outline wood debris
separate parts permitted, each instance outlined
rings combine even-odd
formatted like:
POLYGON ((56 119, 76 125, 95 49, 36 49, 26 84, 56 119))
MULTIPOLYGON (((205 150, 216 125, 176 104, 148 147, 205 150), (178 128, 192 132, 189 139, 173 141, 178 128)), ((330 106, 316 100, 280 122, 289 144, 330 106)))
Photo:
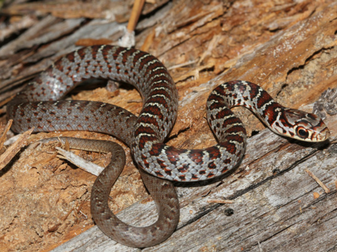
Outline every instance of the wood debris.
POLYGON ((307 172, 310 177, 311 177, 324 189, 325 193, 330 193, 330 189, 320 180, 310 171, 308 169, 304 170, 307 172))
MULTIPOLYGON (((178 148, 206 148, 216 143, 205 118, 205 103, 209 93, 216 85, 229 80, 242 79, 258 83, 284 106, 309 110, 325 89, 337 87, 337 33, 337 3, 333 0, 312 1, 210 0, 147 0, 136 28, 136 47, 147 51, 159 58, 169 70, 177 86, 180 98, 178 119, 167 143, 178 148)), ((273 134, 247 110, 236 108, 234 110, 243 121, 249 134, 254 133, 248 140, 245 157, 238 169, 220 183, 210 183, 177 187, 181 205, 181 217, 178 229, 171 239, 147 251, 187 250, 252 251, 259 249, 265 251, 325 251, 335 246, 331 238, 336 235, 337 175, 336 141, 320 148, 294 143, 273 134), (306 179, 302 172, 307 168, 328 186, 332 184, 330 192, 317 200, 309 193, 319 180, 306 179), (234 199, 230 206, 234 214, 228 216, 223 213, 228 207, 222 199, 234 199), (210 191, 218 204, 211 204, 202 197, 210 191)), ((100 234, 91 219, 89 202, 91 188, 95 177, 56 157, 53 145, 38 145, 20 152, 9 167, 0 171, 0 202, 2 206, 0 210, 0 251, 48 251, 59 246, 55 251, 67 251, 74 246, 79 250, 126 250, 100 234), (65 243, 80 233, 81 240, 70 245, 65 243)), ((133 6, 133 1, 24 1, 5 1, 0 20, 0 125, 7 125, 5 105, 23 85, 61 56, 82 46, 105 43, 115 44, 123 34, 133 6)), ((125 147, 128 160, 122 175, 112 191, 110 206, 117 213, 123 209, 123 216, 131 223, 146 225, 155 217, 155 208, 146 193, 129 153, 129 148, 125 147)), ((97 100, 120 105, 137 115, 141 109, 141 98, 137 91, 122 84, 117 93, 101 88, 103 82, 92 82, 88 92, 79 87, 70 94, 72 99, 97 100)), ((87 132, 53 132, 33 134, 28 141, 57 136, 68 136, 111 140, 111 136, 87 132)), ((76 152, 91 161, 103 164, 107 158, 96 153, 76 152)), ((328 115, 326 121, 335 140, 337 129, 337 117, 328 115)))
MULTIPOLYGON (((1 154, 0 159, 0 170, 4 168, 23 147, 26 146, 28 137, 30 136, 34 129, 31 129, 21 134, 17 139, 14 144, 11 145, 5 152, 1 154)), ((3 135, 1 137, 1 143, 0 147, 3 143, 4 137, 2 137, 6 134, 10 127, 12 121, 10 121, 8 126, 7 126, 5 131, 3 135)))

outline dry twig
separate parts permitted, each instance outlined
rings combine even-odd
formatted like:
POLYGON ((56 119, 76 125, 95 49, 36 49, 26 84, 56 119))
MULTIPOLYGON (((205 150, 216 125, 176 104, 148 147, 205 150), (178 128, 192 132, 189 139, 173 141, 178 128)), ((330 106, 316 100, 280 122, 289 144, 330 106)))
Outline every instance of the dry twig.
POLYGON ((312 172, 307 169, 305 170, 309 175, 310 176, 324 189, 325 193, 329 193, 330 191, 330 189, 326 186, 325 185, 325 184, 316 177, 312 172))

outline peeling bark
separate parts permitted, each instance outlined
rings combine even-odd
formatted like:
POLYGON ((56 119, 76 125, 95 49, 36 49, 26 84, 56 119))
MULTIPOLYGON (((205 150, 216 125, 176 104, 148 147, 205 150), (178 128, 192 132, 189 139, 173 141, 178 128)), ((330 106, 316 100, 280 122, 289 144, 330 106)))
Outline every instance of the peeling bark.
MULTIPOLYGON (((215 86, 225 81, 241 79, 257 83, 267 90, 282 105, 309 111, 325 89, 337 87, 337 2, 332 0, 314 1, 266 1, 256 0, 224 1, 157 1, 150 14, 141 18, 136 38, 136 48, 143 48, 159 58, 168 68, 177 85, 180 98, 178 120, 168 140, 168 144, 181 148, 204 148, 216 143, 205 120, 205 103, 208 95, 215 86)), ((181 206, 181 217, 178 229, 167 241, 146 251, 336 251, 337 217, 337 175, 336 115, 327 115, 326 122, 332 133, 331 143, 326 146, 309 145, 287 140, 273 134, 245 109, 235 108, 235 112, 243 121, 250 135, 253 130, 255 134, 249 138, 245 158, 234 173, 211 183, 176 184, 181 206), (310 170, 329 190, 329 194, 305 171, 310 170), (212 201, 233 200, 232 204, 208 203, 212 201)), ((57 158, 52 145, 33 145, 20 153, 0 173, 0 233, 0 251, 7 251, 63 251, 131 251, 136 250, 121 246, 103 235, 92 222, 89 205, 90 193, 94 177, 57 158)), ((77 12, 77 19, 70 20, 65 16, 47 16, 51 11, 40 13, 35 3, 26 3, 35 19, 27 19, 27 13, 17 12, 15 5, 5 7, 9 16, 29 20, 18 28, 17 32, 22 32, 20 27, 27 27, 27 31, 12 39, 2 40, 2 57, 0 61, 0 101, 6 100, 26 82, 62 55, 75 49, 77 41, 95 39, 115 41, 121 36, 120 25, 110 19, 95 19, 84 21, 87 5, 77 12)), ((148 225, 156 216, 154 204, 147 195, 129 154, 129 149, 125 147, 128 156, 127 165, 118 183, 112 190, 110 206, 116 212, 127 222, 148 225)), ((136 90, 126 88, 122 85, 118 91, 110 92, 102 88, 86 91, 81 87, 72 94, 72 99, 95 100, 117 104, 137 114, 141 108, 141 98, 136 90)), ((90 132, 64 132, 60 133, 41 133, 31 136, 28 141, 32 143, 39 139, 58 135, 111 140, 112 137, 90 132)), ((98 153, 75 152, 103 166, 107 157, 98 153)), ((4 113, 0 116, 1 125, 6 125, 7 120, 4 113)), ((121 6, 125 12, 129 12, 131 5, 121 6)), ((3 26, 10 20, 1 20, 3 26)), ((91 88, 103 83, 95 82, 91 88)))

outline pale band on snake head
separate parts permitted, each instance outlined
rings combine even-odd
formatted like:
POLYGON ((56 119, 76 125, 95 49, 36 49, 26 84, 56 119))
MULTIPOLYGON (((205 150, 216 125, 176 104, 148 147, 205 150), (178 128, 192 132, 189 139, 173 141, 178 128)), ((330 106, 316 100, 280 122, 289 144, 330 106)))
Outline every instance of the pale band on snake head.
MULTIPOLYGON (((117 154, 117 157, 97 179, 93 187, 91 206, 93 218, 102 231, 113 239, 128 246, 137 247, 146 247, 155 245, 167 239, 173 232, 179 220, 179 205, 175 191, 170 181, 180 181, 184 182, 206 180, 220 176, 237 167, 244 155, 246 143, 246 131, 240 119, 236 117, 230 109, 235 106, 243 106, 249 109, 265 123, 276 134, 307 142, 319 142, 327 140, 330 134, 328 129, 321 119, 315 115, 297 110, 285 108, 273 100, 269 94, 257 85, 247 81, 232 81, 221 84, 212 91, 207 101, 207 119, 211 129, 218 141, 217 145, 203 149, 179 149, 167 145, 163 142, 171 130, 177 117, 178 103, 177 89, 169 73, 160 61, 150 54, 134 49, 106 45, 82 48, 63 57, 29 83, 9 104, 7 108, 8 117, 14 119, 12 130, 19 133, 35 126, 35 132, 46 131, 84 130, 106 133, 115 136, 130 147, 134 159, 140 169, 145 185, 154 196, 159 212, 159 220, 149 227, 135 228, 119 221, 111 212, 107 204, 108 196, 112 186, 124 165, 123 154, 117 154), (144 102, 139 117, 119 107, 109 104, 98 102, 59 100, 83 80, 91 78, 101 78, 125 82, 132 85, 141 93, 144 102)), ((111 151, 119 153, 118 147, 104 147, 102 151, 111 151)))

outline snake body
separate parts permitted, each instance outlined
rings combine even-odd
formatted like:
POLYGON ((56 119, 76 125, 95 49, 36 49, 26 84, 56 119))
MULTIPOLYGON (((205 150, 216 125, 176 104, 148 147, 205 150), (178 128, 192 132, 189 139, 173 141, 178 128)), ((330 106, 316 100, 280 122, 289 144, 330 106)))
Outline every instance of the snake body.
MULTIPOLYGON (((245 149, 246 131, 241 121, 229 110, 234 106, 244 106, 251 110, 275 133, 304 141, 325 141, 329 136, 329 130, 319 117, 302 111, 285 108, 273 100, 268 93, 257 85, 246 81, 233 81, 221 84, 212 91, 207 101, 207 119, 211 129, 218 141, 217 145, 204 149, 185 150, 166 145, 164 141, 173 126, 177 116, 178 102, 177 90, 171 77, 161 62, 150 54, 134 49, 106 45, 82 48, 63 57, 33 80, 10 103, 7 110, 9 118, 14 118, 12 130, 19 132, 35 127, 35 131, 76 130, 85 130, 101 132, 113 135, 126 143, 131 149, 134 160, 140 168, 158 178, 153 178, 146 182, 146 185, 156 183, 155 190, 165 189, 170 182, 163 182, 159 178, 174 181, 196 181, 210 179, 223 174, 237 166, 244 154, 245 149), (138 117, 123 109, 110 104, 96 102, 59 100, 83 80, 90 78, 102 78, 125 82, 134 85, 143 97, 143 108, 138 117)), ((105 194, 105 202, 111 187, 103 187, 105 174, 94 186, 93 191, 98 192, 92 203, 97 205, 92 207, 94 219, 99 226, 112 216, 106 213, 107 209, 98 207, 104 202, 101 195, 105 194)), ((117 225, 120 229, 102 228, 104 232, 114 239, 130 246, 140 247, 151 246, 170 236, 165 231, 165 238, 153 239, 146 243, 138 244, 123 240, 125 230, 130 231, 130 226, 117 225), (120 232, 122 239, 116 236, 116 232, 120 232)), ((169 215, 168 210, 160 211, 159 215, 167 214, 162 223, 149 227, 151 231, 135 231, 156 237, 156 232, 168 228, 162 224, 168 221, 172 233, 172 225, 176 225, 179 210, 175 210, 169 215)), ((177 195, 170 191, 164 195, 164 201, 177 195)), ((171 210, 177 208, 173 203, 171 210)))

